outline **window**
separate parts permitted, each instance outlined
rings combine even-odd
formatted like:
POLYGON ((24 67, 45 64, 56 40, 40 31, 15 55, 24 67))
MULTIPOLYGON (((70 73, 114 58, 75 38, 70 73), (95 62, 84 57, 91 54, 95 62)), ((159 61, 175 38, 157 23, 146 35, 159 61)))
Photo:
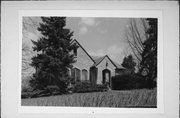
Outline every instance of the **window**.
POLYGON ((83 69, 82 72, 82 80, 88 80, 88 73, 86 69, 83 69))
POLYGON ((73 68, 71 72, 73 73, 71 73, 72 75, 72 79, 73 77, 75 81, 80 81, 81 77, 81 71, 77 68, 73 68))
POLYGON ((74 48, 73 52, 74 50, 74 55, 77 56, 77 48, 74 48))
POLYGON ((80 81, 81 77, 81 71, 79 69, 75 68, 75 75, 76 75, 75 79, 76 81, 80 81))

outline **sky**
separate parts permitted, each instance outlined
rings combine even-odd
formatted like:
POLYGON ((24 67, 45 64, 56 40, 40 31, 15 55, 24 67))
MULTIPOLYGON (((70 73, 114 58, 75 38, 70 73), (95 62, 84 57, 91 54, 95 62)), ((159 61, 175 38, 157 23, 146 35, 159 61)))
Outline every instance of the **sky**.
POLYGON ((91 17, 71 17, 67 18, 67 25, 66 27, 71 29, 74 33, 73 39, 74 37, 84 48, 90 55, 95 56, 102 56, 107 55, 113 60, 120 64, 121 64, 122 61, 125 55, 126 55, 131 52, 130 51, 129 46, 127 42, 124 37, 125 37, 125 33, 126 33, 129 22, 130 19, 126 18, 103 18, 95 17, 97 18, 91 17))
MULTIPOLYGON (((128 43, 125 39, 126 32, 127 32, 130 20, 130 18, 120 18, 100 17, 67 17, 66 22, 66 28, 68 28, 72 31, 74 32, 73 38, 77 40, 91 56, 102 56, 107 55, 114 61, 120 64, 122 63, 124 57, 131 53, 132 53, 128 43)), ((38 40, 39 36, 40 38, 41 36, 40 32, 37 31, 37 27, 39 23, 41 21, 40 17, 25 17, 22 22, 26 22, 26 27, 22 27, 26 30, 23 30, 23 42, 24 42, 32 47, 31 39, 32 40, 38 40)))

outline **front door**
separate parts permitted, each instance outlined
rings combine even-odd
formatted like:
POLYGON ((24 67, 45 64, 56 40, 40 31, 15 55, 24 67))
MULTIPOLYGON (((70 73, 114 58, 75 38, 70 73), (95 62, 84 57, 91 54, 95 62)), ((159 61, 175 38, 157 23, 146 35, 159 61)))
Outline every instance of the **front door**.
POLYGON ((102 83, 104 84, 107 83, 110 83, 111 75, 111 71, 107 69, 105 69, 102 71, 103 79, 102 83))

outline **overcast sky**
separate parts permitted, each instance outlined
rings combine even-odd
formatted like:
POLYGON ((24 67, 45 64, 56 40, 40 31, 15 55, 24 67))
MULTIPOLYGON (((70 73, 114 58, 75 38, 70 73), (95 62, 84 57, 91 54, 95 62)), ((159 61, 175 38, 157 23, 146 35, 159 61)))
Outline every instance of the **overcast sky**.
POLYGON ((129 47, 126 40, 124 38, 125 33, 127 29, 129 23, 129 19, 125 18, 98 18, 88 17, 76 18, 70 17, 72 18, 67 18, 67 27, 73 30, 74 32, 74 38, 79 41, 89 54, 93 56, 102 56, 107 54, 113 60, 119 63, 121 63, 125 54, 129 53, 129 47))
MULTIPOLYGON (((127 31, 130 19, 126 18, 108 18, 110 17, 103 18, 95 17, 97 18, 89 17, 67 17, 66 23, 66 27, 70 29, 74 32, 74 34, 73 38, 77 40, 91 56, 102 56, 107 55, 113 60, 120 64, 121 64, 124 57, 131 53, 130 47, 125 39, 125 34, 127 31)), ((38 31, 37 32, 37 27, 32 27, 34 23, 39 24, 40 20, 41 22, 40 17, 31 17, 30 19, 27 17, 23 19, 25 22, 30 24, 31 25, 27 25, 26 30, 22 30, 24 31, 23 36, 23 42, 25 42, 32 46, 31 40, 37 40, 40 35, 38 31), (31 23, 33 20, 33 24, 31 23)))

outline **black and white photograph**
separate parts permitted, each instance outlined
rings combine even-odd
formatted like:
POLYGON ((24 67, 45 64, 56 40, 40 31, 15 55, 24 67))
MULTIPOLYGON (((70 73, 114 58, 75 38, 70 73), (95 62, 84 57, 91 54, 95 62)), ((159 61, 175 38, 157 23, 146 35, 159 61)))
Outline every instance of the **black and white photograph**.
POLYGON ((178 2, 162 2, 156 1, 148 2, 103 1, 21 1, 11 2, 3 1, 1 9, 1 39, 1 116, 4 118, 32 118, 37 117, 50 118, 70 118, 68 117, 79 118, 89 117, 97 118, 101 117, 106 118, 110 117, 115 118, 145 118, 179 118, 179 11, 178 2))
POLYGON ((86 107, 98 107, 121 108, 157 108, 157 62, 158 36, 158 18, 132 18, 110 17, 77 17, 55 16, 24 16, 22 19, 22 49, 21 102, 21 106, 55 106, 86 107))

